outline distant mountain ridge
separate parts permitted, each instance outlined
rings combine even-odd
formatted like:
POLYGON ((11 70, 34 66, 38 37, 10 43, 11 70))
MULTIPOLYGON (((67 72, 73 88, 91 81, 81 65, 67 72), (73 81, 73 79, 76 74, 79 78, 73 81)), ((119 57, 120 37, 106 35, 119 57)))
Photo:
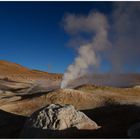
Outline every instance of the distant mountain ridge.
POLYGON ((54 74, 52 73, 50 74, 47 72, 42 71, 38 70, 31 70, 21 65, 7 61, 3 60, 0 60, 0 79, 6 78, 10 80, 17 81, 23 81, 21 82, 31 81, 38 80, 43 78, 44 79, 48 78, 51 79, 61 79, 62 75, 60 74, 54 74))

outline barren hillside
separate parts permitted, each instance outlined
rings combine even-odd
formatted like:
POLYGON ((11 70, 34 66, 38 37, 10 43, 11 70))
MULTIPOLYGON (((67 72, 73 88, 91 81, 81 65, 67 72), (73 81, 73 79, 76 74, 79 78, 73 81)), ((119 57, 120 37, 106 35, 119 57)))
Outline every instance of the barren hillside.
POLYGON ((5 79, 15 81, 26 82, 30 83, 37 80, 44 79, 59 79, 57 80, 61 79, 62 75, 60 74, 52 74, 54 73, 49 74, 49 73, 37 70, 31 70, 18 64, 9 62, 7 61, 0 60, 0 79, 5 79))

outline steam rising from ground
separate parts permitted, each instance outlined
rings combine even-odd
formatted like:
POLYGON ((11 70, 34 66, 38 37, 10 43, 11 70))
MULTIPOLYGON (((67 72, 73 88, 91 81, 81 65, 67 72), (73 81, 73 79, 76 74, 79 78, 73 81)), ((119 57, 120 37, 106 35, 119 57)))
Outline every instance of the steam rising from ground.
MULTIPOLYGON (((69 82, 99 69, 102 60, 105 56, 112 65, 112 72, 122 72, 133 71, 139 68, 140 69, 139 65, 140 55, 139 56, 140 49, 139 45, 140 43, 139 39, 140 33, 140 26, 139 28, 140 22, 140 3, 126 3, 120 2, 122 3, 114 3, 114 10, 111 15, 113 23, 109 25, 107 17, 103 14, 98 12, 92 12, 88 14, 90 15, 85 16, 81 15, 67 14, 64 19, 64 29, 71 35, 75 38, 80 36, 80 40, 78 40, 79 46, 78 50, 78 54, 74 61, 74 63, 70 65, 65 73, 61 84, 61 88, 64 88, 68 86, 69 82), (111 37, 109 42, 108 33, 111 37)), ((73 40, 76 42, 76 39, 73 40)))
POLYGON ((102 14, 95 12, 97 13, 91 13, 86 17, 87 16, 82 16, 68 15, 65 20, 65 27, 68 31, 69 32, 76 33, 87 32, 92 34, 92 36, 91 40, 87 43, 83 45, 82 44, 78 50, 78 55, 75 59, 73 64, 68 67, 67 71, 64 75, 61 87, 62 88, 66 87, 69 82, 70 81, 75 79, 87 73, 88 72, 90 67, 92 68, 92 67, 96 68, 99 67, 100 63, 100 57, 98 53, 104 51, 110 44, 107 38, 108 26, 107 20, 105 16, 102 14))

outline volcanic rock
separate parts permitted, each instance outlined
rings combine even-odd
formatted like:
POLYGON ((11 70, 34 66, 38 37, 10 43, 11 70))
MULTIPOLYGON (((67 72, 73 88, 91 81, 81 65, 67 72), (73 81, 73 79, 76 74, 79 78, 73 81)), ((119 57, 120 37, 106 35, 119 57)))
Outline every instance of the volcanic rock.
POLYGON ((64 106, 57 104, 52 104, 50 105, 45 107, 39 110, 32 114, 30 118, 27 122, 25 127, 31 127, 44 129, 59 130, 63 130, 72 127, 76 127, 78 129, 96 129, 100 127, 95 123, 95 122, 90 119, 83 113, 79 111, 75 110, 74 106, 70 105, 64 105, 64 106))
POLYGON ((21 137, 28 137, 28 135, 33 135, 34 138, 39 136, 39 137, 43 135, 44 138, 48 136, 45 135, 48 134, 48 131, 52 131, 55 132, 55 130, 58 134, 58 130, 61 134, 62 130, 66 131, 70 129, 83 130, 95 130, 99 128, 100 128, 96 123, 89 118, 83 113, 79 111, 75 110, 74 106, 70 105, 64 105, 64 106, 57 104, 52 104, 50 105, 45 107, 33 113, 29 119, 28 119, 22 132, 21 137), (43 132, 46 131, 46 133, 43 132), (28 133, 31 132, 31 134, 28 133), (40 131, 35 131, 38 130, 40 131))

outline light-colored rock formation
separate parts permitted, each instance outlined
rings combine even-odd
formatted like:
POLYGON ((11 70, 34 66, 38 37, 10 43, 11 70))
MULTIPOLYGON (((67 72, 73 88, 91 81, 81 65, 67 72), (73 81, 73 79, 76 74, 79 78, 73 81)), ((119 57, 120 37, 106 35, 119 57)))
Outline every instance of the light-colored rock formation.
POLYGON ((81 138, 82 136, 86 137, 86 133, 88 132, 91 136, 91 133, 101 127, 96 124, 96 123, 89 118, 83 113, 79 111, 75 110, 74 106, 70 105, 62 105, 64 106, 57 104, 51 104, 33 113, 30 117, 26 122, 22 131, 20 135, 21 138, 76 138, 81 138))
POLYGON ((28 121, 27 122, 25 126, 25 128, 28 127, 39 128, 43 129, 56 130, 64 130, 69 128, 76 127, 77 129, 90 130, 98 129, 99 127, 96 123, 89 118, 83 113, 79 111, 75 110, 74 106, 70 105, 64 105, 64 106, 56 104, 52 104, 50 105, 45 107, 39 110, 32 114, 28 121))

